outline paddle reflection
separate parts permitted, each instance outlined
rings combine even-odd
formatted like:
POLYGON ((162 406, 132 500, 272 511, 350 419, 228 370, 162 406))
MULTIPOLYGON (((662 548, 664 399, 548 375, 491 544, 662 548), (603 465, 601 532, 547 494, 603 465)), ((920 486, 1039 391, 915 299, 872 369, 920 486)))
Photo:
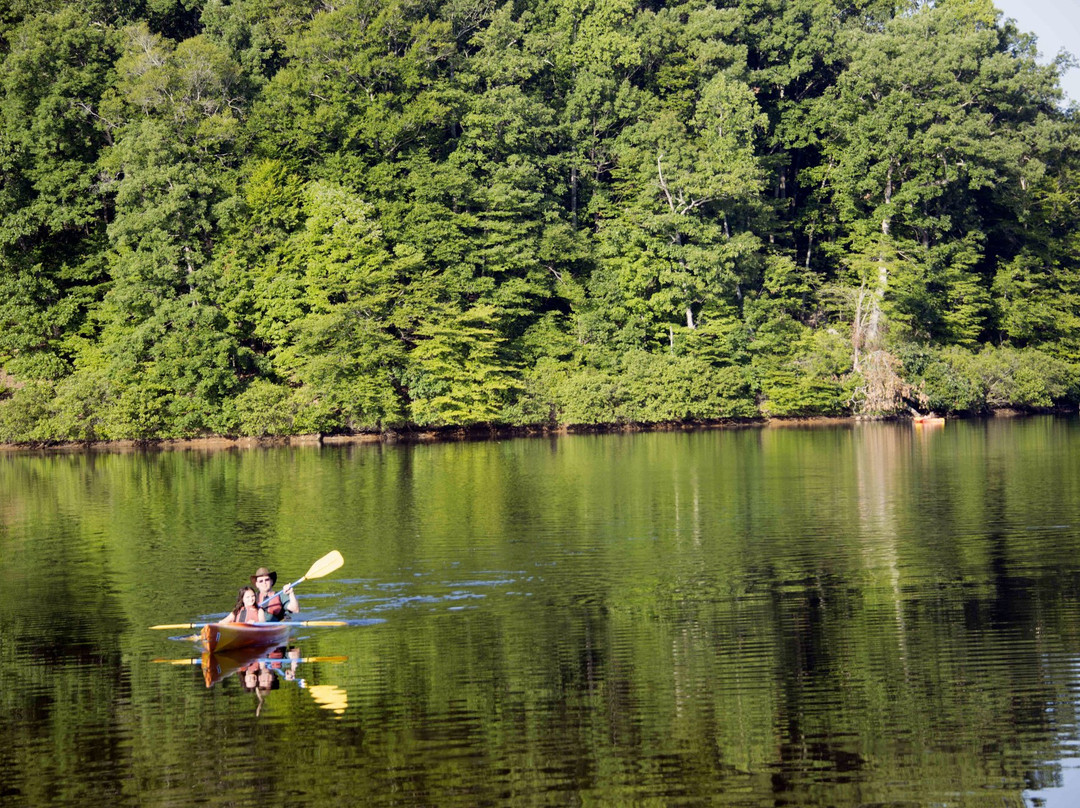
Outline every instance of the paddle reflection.
POLYGON ((343 715, 347 707, 347 693, 344 688, 333 685, 312 685, 307 688, 310 693, 320 708, 331 711, 337 716, 343 715))

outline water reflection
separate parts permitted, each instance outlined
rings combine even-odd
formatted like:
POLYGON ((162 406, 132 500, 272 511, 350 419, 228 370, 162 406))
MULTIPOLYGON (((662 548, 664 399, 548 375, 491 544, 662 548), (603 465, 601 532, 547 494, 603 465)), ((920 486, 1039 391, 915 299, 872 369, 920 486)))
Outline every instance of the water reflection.
POLYGON ((828 428, 601 436, 431 446, 313 448, 205 455, 0 457, 0 719, 0 797, 6 805, 79 805, 105 794, 115 806, 330 804, 349 794, 367 804, 486 805, 669 804, 844 806, 875 805, 1048 806, 1069 788, 1080 745, 1080 427, 1075 420, 1048 419, 950 423, 942 430, 872 423, 828 428), (304 618, 346 620, 346 628, 297 628, 290 649, 250 658, 149 663, 182 647, 146 627, 166 619, 198 617, 245 571, 272 561, 277 569, 302 570, 329 545, 350 559, 346 574, 304 584, 304 618))

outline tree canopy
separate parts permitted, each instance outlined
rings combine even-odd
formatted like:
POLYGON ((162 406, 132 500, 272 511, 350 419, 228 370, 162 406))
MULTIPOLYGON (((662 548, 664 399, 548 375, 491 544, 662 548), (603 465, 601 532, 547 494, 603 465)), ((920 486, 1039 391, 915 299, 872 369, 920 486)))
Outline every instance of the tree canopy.
POLYGON ((766 416, 1042 408, 1080 400, 1080 115, 1063 105, 1058 70, 1037 63, 1035 42, 985 0, 686 0, 664 3, 629 0, 336 0, 160 0, 130 3, 27 1, 6 6, 0 25, 0 442, 347 432, 442 426, 643 423, 766 416))

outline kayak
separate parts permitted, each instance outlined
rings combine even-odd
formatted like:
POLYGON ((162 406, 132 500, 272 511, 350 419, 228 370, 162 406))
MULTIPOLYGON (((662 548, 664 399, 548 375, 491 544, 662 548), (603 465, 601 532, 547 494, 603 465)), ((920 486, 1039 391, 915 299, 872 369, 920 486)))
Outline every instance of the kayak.
POLYGON ((261 647, 284 643, 291 630, 291 625, 286 621, 276 623, 216 623, 203 626, 200 632, 200 638, 206 652, 211 654, 233 649, 261 647))
POLYGON ((915 425, 945 425, 945 418, 940 416, 920 416, 912 419, 915 425))

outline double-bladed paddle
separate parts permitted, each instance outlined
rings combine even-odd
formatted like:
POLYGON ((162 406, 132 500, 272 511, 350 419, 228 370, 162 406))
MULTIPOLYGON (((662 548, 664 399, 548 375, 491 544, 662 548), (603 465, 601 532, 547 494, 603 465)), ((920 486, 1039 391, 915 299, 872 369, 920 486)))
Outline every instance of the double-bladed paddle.
MULTIPOLYGON (((305 575, 289 586, 294 588, 305 580, 322 577, 340 568, 345 563, 340 551, 334 550, 313 563, 305 575)), ((304 627, 333 626, 344 626, 349 624, 345 621, 289 621, 291 625, 304 627)), ((216 623, 203 623, 166 624, 151 626, 150 629, 178 629, 201 628, 207 625, 216 625, 216 623)), ((260 607, 264 606, 274 598, 270 597, 259 604, 260 607)), ((248 623, 244 625, 266 625, 270 623, 248 623)))
MULTIPOLYGON (((332 620, 290 621, 285 622, 289 626, 312 627, 343 626, 349 625, 348 621, 332 620)), ((167 629, 165 630, 200 628, 210 625, 219 625, 219 622, 203 622, 199 623, 164 624, 148 627, 152 630, 167 629)), ((268 622, 254 622, 238 624, 245 626, 282 626, 281 622, 268 622)))

